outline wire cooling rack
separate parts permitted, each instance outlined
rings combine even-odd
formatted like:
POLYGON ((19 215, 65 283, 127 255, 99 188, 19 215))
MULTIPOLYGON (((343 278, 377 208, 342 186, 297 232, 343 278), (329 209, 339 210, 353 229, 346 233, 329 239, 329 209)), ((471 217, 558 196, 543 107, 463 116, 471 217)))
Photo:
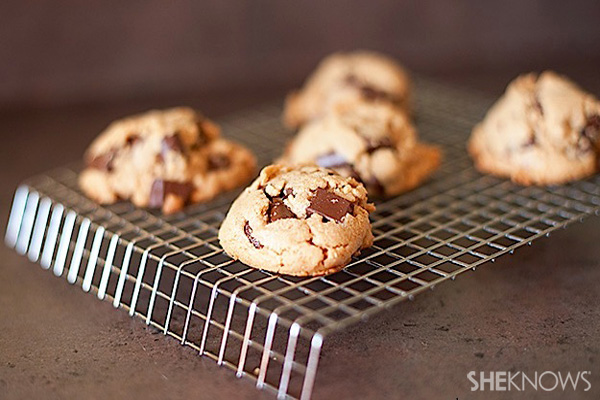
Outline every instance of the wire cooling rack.
MULTIPOLYGON (((227 257, 217 242, 218 229, 231 201, 239 192, 220 197, 213 203, 188 207, 184 213, 166 217, 122 203, 102 208, 82 195, 77 186, 77 166, 66 167, 30 179, 17 189, 6 234, 6 244, 53 273, 139 318, 189 347, 244 376, 254 379, 258 387, 275 391, 280 398, 292 397, 309 398, 313 389, 320 352, 327 335, 480 265, 567 224, 600 210, 600 177, 567 185, 547 188, 516 186, 508 181, 476 173, 465 151, 465 142, 474 123, 481 119, 492 101, 477 95, 420 80, 417 85, 416 123, 423 139, 443 146, 445 162, 429 182, 415 191, 378 203, 372 218, 375 243, 342 271, 325 277, 295 278, 252 269, 227 257)), ((237 113, 222 121, 225 134, 251 147, 263 165, 278 156, 291 134, 280 125, 280 106, 268 106, 237 113)))

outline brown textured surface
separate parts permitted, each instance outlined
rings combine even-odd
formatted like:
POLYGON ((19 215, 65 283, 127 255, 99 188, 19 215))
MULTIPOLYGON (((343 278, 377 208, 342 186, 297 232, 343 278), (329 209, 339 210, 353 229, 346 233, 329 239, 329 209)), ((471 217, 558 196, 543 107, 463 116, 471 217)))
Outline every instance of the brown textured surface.
MULTIPOLYGON (((326 340, 314 395, 315 399, 340 398, 424 398, 428 399, 593 398, 600 397, 600 313, 597 302, 600 297, 600 219, 590 219, 525 248, 458 278, 456 282, 445 284, 368 321, 326 340), (465 373, 472 370, 513 370, 528 372, 550 370, 591 371, 592 390, 584 393, 538 392, 472 393, 465 373)), ((249 381, 236 379, 235 375, 146 327, 141 323, 52 275, 0 245, 0 399, 35 398, 77 398, 86 399, 133 398, 236 399, 273 398, 255 390, 249 381)), ((79 157, 90 140, 110 119, 148 108, 183 102, 202 108, 210 117, 280 95, 278 91, 244 94, 222 93, 219 97, 181 98, 143 103, 131 103, 48 110, 25 110, 0 114, 0 130, 4 138, 0 151, 0 225, 5 226, 12 191, 21 179, 79 157)), ((506 81, 500 76, 471 86, 497 90, 506 81)), ((600 87, 589 88, 597 93, 600 87)))

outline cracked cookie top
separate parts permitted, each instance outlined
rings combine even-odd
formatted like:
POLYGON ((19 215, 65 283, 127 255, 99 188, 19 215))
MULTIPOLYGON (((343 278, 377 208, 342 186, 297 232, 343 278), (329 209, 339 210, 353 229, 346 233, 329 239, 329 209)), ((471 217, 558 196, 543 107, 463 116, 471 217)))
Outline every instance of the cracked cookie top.
POLYGON ((111 123, 92 143, 86 153, 86 160, 88 165, 106 169, 111 169, 110 163, 105 161, 112 159, 121 150, 140 144, 145 141, 151 141, 155 143, 157 148, 157 158, 167 158, 170 154, 175 155, 183 154, 189 150, 198 148, 220 137, 220 129, 214 123, 192 109, 185 107, 179 107, 165 110, 154 110, 141 114, 124 118, 111 123))
POLYGON ((309 166, 294 168, 277 165, 271 165, 262 170, 259 177, 233 203, 219 231, 219 240, 227 253, 251 266, 276 272, 294 275, 316 275, 333 272, 340 269, 350 261, 351 256, 372 243, 372 237, 368 215, 375 208, 368 202, 365 187, 352 178, 345 178, 328 169, 309 166))
POLYGON ((296 92, 290 94, 286 100, 284 115, 284 121, 289 127, 296 128, 309 121, 324 115, 333 107, 343 102, 359 99, 370 102, 386 102, 408 110, 409 103, 409 79, 403 68, 391 58, 373 52, 361 51, 346 53, 337 53, 329 56, 320 63, 314 72, 307 80, 303 88, 296 92))
POLYGON ((254 156, 245 148, 233 142, 221 138, 218 126, 190 108, 181 107, 164 110, 157 110, 115 121, 90 145, 85 157, 87 166, 80 176, 80 186, 86 194, 101 203, 112 203, 120 199, 129 199, 135 204, 142 207, 161 208, 166 214, 180 210, 185 204, 209 200, 222 191, 230 189, 251 179, 255 166, 254 156))
POLYGON ((393 195, 411 189, 423 181, 439 165, 440 152, 437 148, 419 142, 414 128, 404 113, 399 109, 388 103, 373 103, 356 100, 338 106, 323 118, 309 123, 302 128, 288 146, 279 162, 293 165, 314 164, 335 170, 343 176, 352 177, 363 183, 371 196, 380 196, 393 195))
POLYGON ((585 92, 565 77, 549 71, 538 74, 533 73, 520 76, 510 83, 505 93, 488 112, 483 121, 474 128, 468 147, 477 167, 482 171, 509 177, 520 184, 554 184, 582 178, 597 171, 597 159, 600 152, 600 104, 595 97, 585 92))

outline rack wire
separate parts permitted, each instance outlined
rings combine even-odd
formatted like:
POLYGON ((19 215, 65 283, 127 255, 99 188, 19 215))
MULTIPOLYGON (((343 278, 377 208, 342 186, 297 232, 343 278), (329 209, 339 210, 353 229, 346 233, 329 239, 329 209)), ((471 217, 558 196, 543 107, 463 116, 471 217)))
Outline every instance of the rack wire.
MULTIPOLYGON (((505 180, 476 173, 465 151, 465 142, 474 123, 481 119, 492 101, 486 97, 421 80, 417 82, 416 123, 423 139, 443 146, 445 160, 437 173, 422 188, 377 204, 372 220, 375 243, 340 272, 325 277, 295 278, 253 269, 229 258, 218 245, 217 231, 231 202, 239 192, 230 193, 208 204, 188 207, 184 212, 168 217, 124 203, 101 207, 83 196, 76 185, 80 164, 61 168, 27 180, 16 190, 5 238, 6 244, 69 282, 126 311, 241 376, 253 378, 257 387, 272 390, 281 398, 310 398, 315 380, 320 351, 328 335, 446 281, 583 217, 598 213, 600 206, 600 176, 557 187, 522 187, 505 180)), ((292 134, 280 126, 280 106, 271 105, 236 113, 221 121, 226 135, 252 148, 263 165, 277 157, 292 134)))

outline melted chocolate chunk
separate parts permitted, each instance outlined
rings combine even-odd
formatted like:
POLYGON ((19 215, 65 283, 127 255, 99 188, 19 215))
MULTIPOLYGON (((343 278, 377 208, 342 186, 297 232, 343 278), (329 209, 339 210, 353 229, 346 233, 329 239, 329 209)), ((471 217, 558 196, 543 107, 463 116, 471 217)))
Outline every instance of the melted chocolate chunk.
POLYGON ((347 214, 352 214, 355 205, 349 201, 326 190, 326 189, 319 188, 314 191, 314 195, 310 200, 310 204, 307 209, 308 215, 315 213, 329 219, 335 220, 337 222, 342 222, 343 217, 347 214))
POLYGON ((88 160, 87 164, 89 168, 97 169, 102 171, 111 172, 113 169, 113 164, 114 158, 118 152, 115 150, 111 150, 106 153, 96 156, 88 160))
POLYGON ((380 149, 387 148, 394 148, 393 144, 390 138, 385 137, 378 140, 376 140, 365 138, 366 145, 366 149, 367 153, 371 154, 380 149))
POLYGON ((596 128, 597 130, 600 129, 600 115, 592 115, 592 116, 588 118, 588 123, 587 121, 588 126, 592 126, 596 128))
POLYGON ((263 246, 257 239, 252 236, 253 231, 248 222, 247 220, 244 226, 244 232, 249 241, 255 248, 259 249, 263 248, 263 246))
POLYGON ((296 218, 295 214, 291 211, 283 201, 283 199, 279 197, 274 197, 271 201, 268 212, 268 223, 276 221, 280 219, 291 218, 296 218))
POLYGON ((230 160, 226 155, 220 154, 213 154, 208 157, 208 169, 211 171, 217 170, 224 169, 230 166, 230 160))
POLYGON ((390 99, 390 95, 380 90, 378 90, 370 86, 364 85, 360 87, 361 93, 367 100, 375 101, 376 100, 388 100, 390 99))
POLYGON ((179 135, 176 133, 172 135, 164 137, 161 144, 161 155, 164 157, 167 152, 171 151, 183 154, 184 152, 184 147, 179 135))
POLYGON ((187 202, 193 189, 193 185, 188 182, 180 182, 157 179, 153 183, 150 194, 149 207, 154 208, 161 208, 167 195, 172 194, 181 198, 186 202, 187 202))
POLYGON ((132 146, 138 142, 142 140, 140 136, 136 134, 131 134, 133 135, 129 135, 126 139, 126 146, 132 146))

